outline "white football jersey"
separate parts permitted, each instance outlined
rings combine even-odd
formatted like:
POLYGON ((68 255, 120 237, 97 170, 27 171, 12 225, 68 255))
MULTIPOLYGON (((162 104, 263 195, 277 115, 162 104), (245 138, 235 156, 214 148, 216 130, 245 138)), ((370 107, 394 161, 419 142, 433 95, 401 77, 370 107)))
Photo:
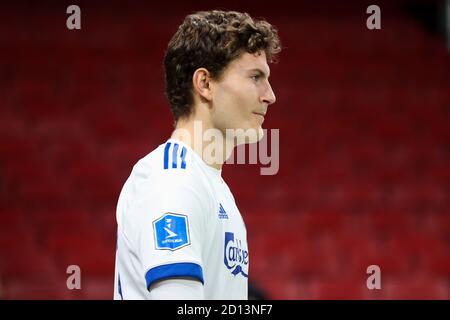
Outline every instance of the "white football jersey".
POLYGON ((118 225, 117 246, 115 268, 115 284, 114 299, 150 299, 148 288, 156 281, 180 277, 195 278, 203 284, 205 299, 248 299, 248 281, 249 257, 245 224, 235 202, 233 195, 221 176, 221 171, 208 166, 189 146, 175 139, 170 139, 136 163, 121 192, 118 202, 116 216, 118 225))

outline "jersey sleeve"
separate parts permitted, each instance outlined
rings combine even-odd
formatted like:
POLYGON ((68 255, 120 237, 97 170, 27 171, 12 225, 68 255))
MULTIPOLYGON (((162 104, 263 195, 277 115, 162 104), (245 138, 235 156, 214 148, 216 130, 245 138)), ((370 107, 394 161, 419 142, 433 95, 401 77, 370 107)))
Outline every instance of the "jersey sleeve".
POLYGON ((170 279, 158 282, 153 285, 150 291, 151 300, 205 300, 204 288, 200 282, 187 279, 183 279, 170 279))
POLYGON ((142 278, 144 276, 147 290, 157 281, 175 278, 192 278, 204 283, 203 271, 204 267, 202 254, 205 243, 205 236, 207 232, 206 218, 208 209, 208 202, 202 196, 202 191, 194 179, 181 175, 166 175, 162 179, 158 178, 151 183, 145 183, 140 189, 136 204, 132 210, 130 231, 132 230, 136 251, 141 262, 142 278))

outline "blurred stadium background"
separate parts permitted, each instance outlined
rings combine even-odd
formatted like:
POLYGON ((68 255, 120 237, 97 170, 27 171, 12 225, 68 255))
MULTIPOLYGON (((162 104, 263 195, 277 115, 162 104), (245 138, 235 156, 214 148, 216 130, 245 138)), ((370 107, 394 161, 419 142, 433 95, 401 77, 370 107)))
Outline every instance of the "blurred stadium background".
POLYGON ((284 47, 279 64, 271 66, 271 81, 278 100, 269 110, 264 128, 280 128, 280 172, 273 176, 261 176, 257 165, 227 165, 223 172, 247 224, 251 258, 250 281, 268 299, 450 299, 450 51, 446 46, 443 1, 350 1, 335 3, 331 1, 275 1, 269 4, 261 1, 221 1, 213 3, 201 0, 194 5, 179 1, 158 3, 109 1, 21 1, 0 4, 0 299, 112 299, 116 228, 115 207, 120 190, 134 163, 165 140, 172 130, 172 119, 164 95, 162 60, 166 45, 185 15, 194 11, 219 8, 245 11, 256 17, 264 17, 278 28, 284 47), (66 9, 71 3, 81 6, 82 28, 79 32, 66 30, 66 9), (366 28, 366 9, 371 3, 381 6, 381 31, 371 31, 366 28), (381 266, 382 289, 371 291, 366 288, 366 267, 372 264, 381 266), (82 290, 66 289, 66 267, 71 264, 80 265, 82 290))

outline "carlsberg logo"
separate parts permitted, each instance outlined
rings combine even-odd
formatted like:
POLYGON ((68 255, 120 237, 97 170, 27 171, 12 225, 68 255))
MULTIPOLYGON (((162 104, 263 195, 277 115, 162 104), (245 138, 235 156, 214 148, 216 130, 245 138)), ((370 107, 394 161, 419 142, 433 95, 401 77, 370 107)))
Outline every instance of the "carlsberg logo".
POLYGON ((234 233, 226 232, 225 234, 224 257, 224 261, 225 265, 231 272, 234 275, 242 274, 244 277, 248 277, 248 272, 249 254, 247 248, 243 248, 242 244, 246 242, 234 238, 234 233))

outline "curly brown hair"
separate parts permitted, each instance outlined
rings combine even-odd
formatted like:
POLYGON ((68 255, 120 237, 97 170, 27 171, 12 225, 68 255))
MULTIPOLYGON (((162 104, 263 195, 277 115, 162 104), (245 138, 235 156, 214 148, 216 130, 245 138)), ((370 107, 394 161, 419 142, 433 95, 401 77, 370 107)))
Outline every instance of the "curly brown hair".
POLYGON ((281 46, 277 31, 271 24, 262 19, 258 20, 252 18, 249 14, 233 11, 224 11, 215 10, 211 11, 202 11, 187 16, 170 41, 166 50, 164 59, 166 90, 166 95, 170 104, 172 113, 176 121, 181 117, 190 115, 192 107, 192 77, 196 69, 203 67, 210 72, 212 78, 218 79, 229 63, 240 56, 242 52, 254 53, 264 50, 268 62, 275 62, 277 53, 281 52, 281 46))

